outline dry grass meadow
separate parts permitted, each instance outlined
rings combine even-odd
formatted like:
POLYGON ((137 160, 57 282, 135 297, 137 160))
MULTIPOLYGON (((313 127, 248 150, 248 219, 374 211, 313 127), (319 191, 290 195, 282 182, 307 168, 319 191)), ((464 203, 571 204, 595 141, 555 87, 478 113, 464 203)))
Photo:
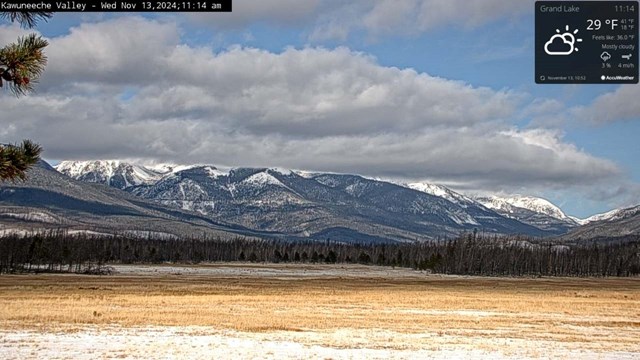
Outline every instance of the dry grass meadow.
POLYGON ((80 331, 86 327, 103 327, 136 328, 152 326, 190 327, 257 334, 288 334, 309 346, 325 346, 339 348, 363 346, 391 349, 438 349, 461 346, 497 351, 496 339, 534 345, 526 354, 545 357, 534 344, 607 354, 621 353, 640 356, 640 279, 579 279, 557 278, 523 279, 475 278, 429 275, 408 270, 371 270, 361 266, 349 266, 226 265, 186 268, 194 271, 172 270, 158 273, 127 271, 111 276, 52 275, 24 275, 0 276, 0 345, 11 331, 68 332, 80 331), (366 344, 366 333, 395 334, 366 344), (326 336, 346 329, 362 336, 354 345, 355 336, 326 336), (407 339, 422 334, 430 334, 430 341, 416 343, 407 339), (301 339, 301 334, 317 334, 301 339), (211 270, 201 274, 198 268, 211 270))

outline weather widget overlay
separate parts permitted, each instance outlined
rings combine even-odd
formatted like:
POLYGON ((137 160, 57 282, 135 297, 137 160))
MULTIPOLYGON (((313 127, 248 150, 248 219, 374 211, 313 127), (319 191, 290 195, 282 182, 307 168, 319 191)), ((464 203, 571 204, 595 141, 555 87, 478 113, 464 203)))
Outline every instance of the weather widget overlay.
POLYGON ((638 17, 639 5, 638 1, 537 1, 535 7, 535 81, 539 84, 564 84, 571 83, 594 84, 638 84, 638 17))

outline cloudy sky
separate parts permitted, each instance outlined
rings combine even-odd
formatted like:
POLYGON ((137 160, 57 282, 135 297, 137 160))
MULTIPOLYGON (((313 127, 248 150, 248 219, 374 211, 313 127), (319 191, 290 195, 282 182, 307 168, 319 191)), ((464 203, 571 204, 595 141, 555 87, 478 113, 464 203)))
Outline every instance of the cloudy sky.
MULTIPOLYGON (((5 92, 0 98, 0 138, 4 143, 29 138, 43 144, 47 160, 132 159, 143 162, 204 163, 231 166, 276 166, 309 170, 355 173, 396 180, 437 182, 467 193, 531 194, 547 198, 575 216, 586 216, 616 207, 640 204, 640 107, 638 86, 577 85, 536 85, 534 81, 533 0, 360 0, 347 2, 335 0, 234 0, 234 13, 202 14, 58 14, 37 30, 51 41, 47 51, 49 64, 34 95, 17 99, 5 92)), ((0 44, 7 44, 26 31, 7 23, 0 25, 0 44)))

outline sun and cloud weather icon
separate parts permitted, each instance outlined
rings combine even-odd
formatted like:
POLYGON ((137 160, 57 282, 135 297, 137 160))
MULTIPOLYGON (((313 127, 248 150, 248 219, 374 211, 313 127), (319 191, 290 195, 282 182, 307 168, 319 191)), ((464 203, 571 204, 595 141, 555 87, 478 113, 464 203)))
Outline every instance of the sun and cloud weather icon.
POLYGON ((545 42, 545 51, 548 55, 565 56, 579 51, 576 43, 584 41, 580 38, 576 38, 577 33, 578 35, 579 30, 577 29, 571 33, 569 25, 565 26, 565 31, 563 34, 559 29, 555 29, 557 33, 552 36, 549 41, 545 42))

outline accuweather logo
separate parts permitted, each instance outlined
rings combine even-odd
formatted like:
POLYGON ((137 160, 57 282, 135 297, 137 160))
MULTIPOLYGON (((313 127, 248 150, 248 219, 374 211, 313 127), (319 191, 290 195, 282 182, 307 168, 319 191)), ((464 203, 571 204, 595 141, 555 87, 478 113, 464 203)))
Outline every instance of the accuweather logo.
POLYGON ((602 75, 601 78, 602 81, 633 81, 635 80, 635 76, 608 76, 602 75))

